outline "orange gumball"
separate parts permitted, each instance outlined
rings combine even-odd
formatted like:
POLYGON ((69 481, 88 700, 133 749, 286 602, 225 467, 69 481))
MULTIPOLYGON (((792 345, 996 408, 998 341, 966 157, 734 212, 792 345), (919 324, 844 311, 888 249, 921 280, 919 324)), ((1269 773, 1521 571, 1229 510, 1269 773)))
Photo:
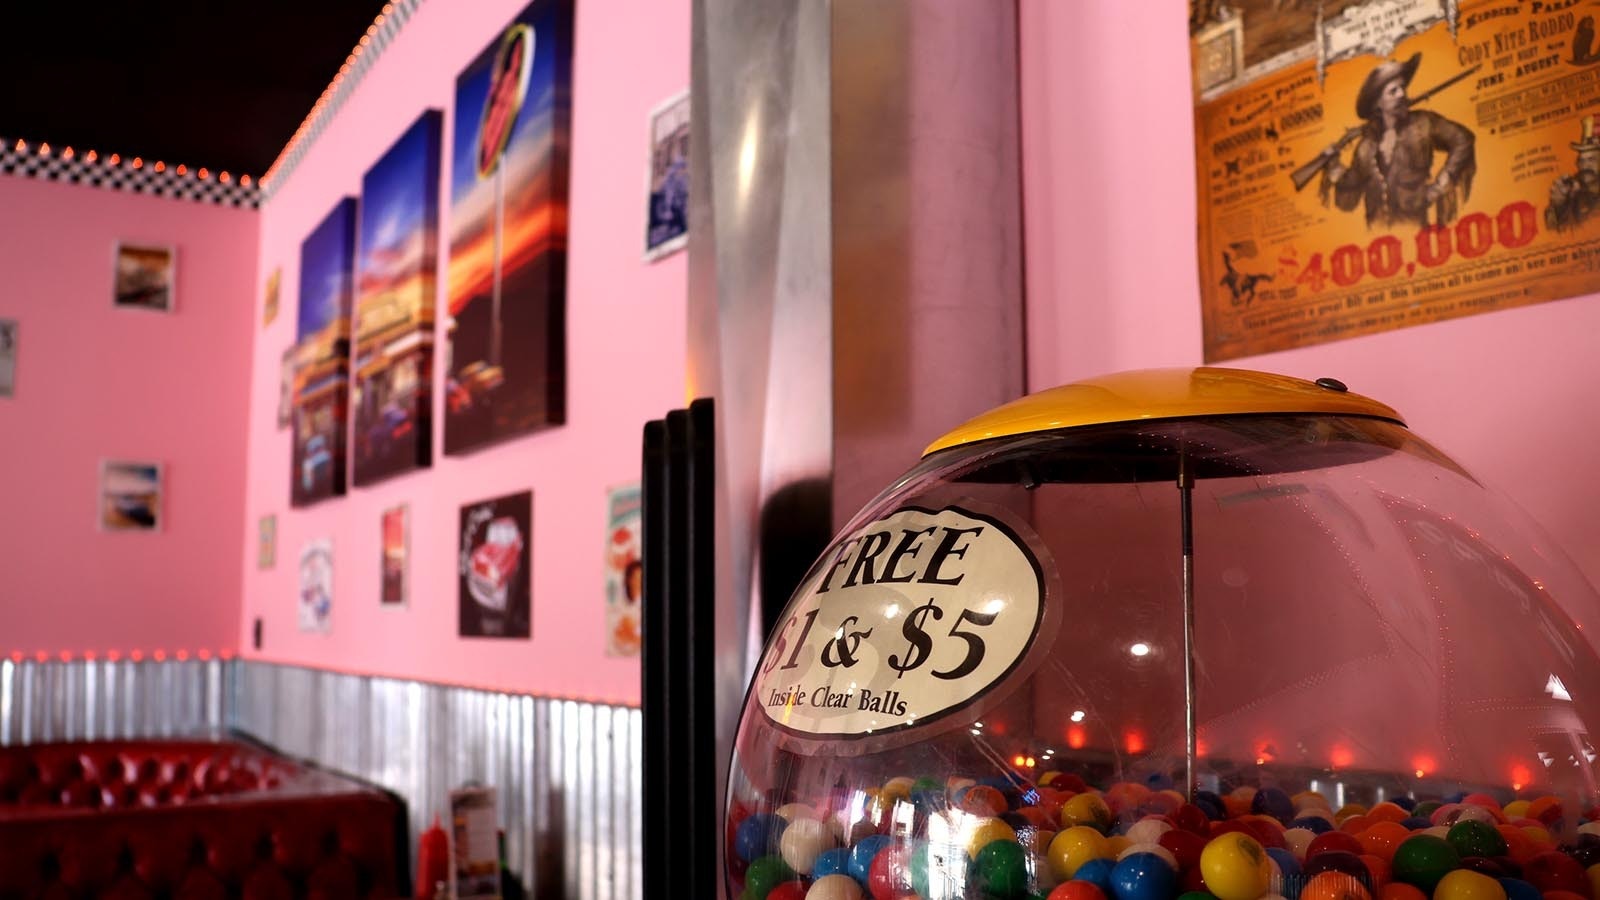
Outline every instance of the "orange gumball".
POLYGON ((1525 863, 1540 850, 1520 827, 1508 824, 1496 826, 1496 829, 1506 841, 1508 848, 1507 855, 1515 862, 1519 864, 1525 863))
POLYGON ((1380 889, 1378 900, 1428 900, 1428 896, 1418 888, 1403 882, 1391 882, 1380 889))
POLYGON ((1386 801, 1375 805, 1367 815, 1379 822, 1391 822, 1396 823, 1400 822, 1409 816, 1408 812, 1394 803, 1386 801))
POLYGON ((1339 830, 1352 834, 1359 835, 1378 822, 1366 814, 1357 814, 1344 819, 1339 823, 1339 830))
POLYGON ((1543 796, 1531 802, 1526 813, 1527 817, 1535 819, 1547 825, 1561 818, 1562 812, 1560 800, 1552 796, 1543 796))
POLYGON ((1371 854, 1363 854, 1359 858, 1367 868, 1372 877, 1372 883, 1375 888, 1381 888, 1389 883, 1392 879, 1392 867, 1389 859, 1371 854))
POLYGON ((1004 796, 995 788, 985 785, 977 785, 968 789, 957 805, 961 810, 979 817, 997 817, 1007 811, 1008 805, 1004 796))
POLYGON ((1305 885, 1300 895, 1300 900, 1372 900, 1370 893, 1360 880, 1353 876, 1342 872, 1326 871, 1313 876, 1305 885))
POLYGON ((1410 830, 1396 821, 1380 821, 1356 835, 1365 853, 1378 857, 1386 862, 1392 861, 1396 848, 1411 835, 1410 830))

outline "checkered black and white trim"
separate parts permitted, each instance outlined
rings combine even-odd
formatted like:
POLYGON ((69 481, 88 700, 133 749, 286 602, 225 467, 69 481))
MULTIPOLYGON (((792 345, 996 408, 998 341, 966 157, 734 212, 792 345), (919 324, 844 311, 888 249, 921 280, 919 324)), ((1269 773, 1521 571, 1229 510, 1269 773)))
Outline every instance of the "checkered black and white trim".
POLYGON ((75 153, 68 149, 55 149, 46 144, 29 144, 14 138, 0 137, 0 174, 98 187, 236 207, 257 208, 262 200, 258 185, 229 177, 225 182, 221 174, 186 169, 156 164, 93 153, 75 153))
POLYGON ((337 77, 262 180, 262 201, 268 200, 289 178, 374 64, 424 0, 391 0, 381 18, 364 37, 337 77))

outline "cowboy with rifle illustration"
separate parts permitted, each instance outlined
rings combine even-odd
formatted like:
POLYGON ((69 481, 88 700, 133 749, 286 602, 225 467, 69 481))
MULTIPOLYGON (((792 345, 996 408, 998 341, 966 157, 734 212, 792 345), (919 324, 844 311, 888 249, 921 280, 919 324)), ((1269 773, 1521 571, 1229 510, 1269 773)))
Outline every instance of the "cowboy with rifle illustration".
POLYGON ((1338 209, 1350 211, 1363 202, 1368 225, 1407 222, 1423 226, 1433 223, 1442 225, 1453 220, 1468 197, 1476 169, 1473 131, 1437 113, 1414 107, 1474 73, 1476 65, 1415 98, 1407 98, 1406 91, 1420 63, 1420 52, 1405 61, 1386 61, 1369 73, 1358 94, 1355 112, 1365 121, 1290 176, 1299 191, 1320 171, 1322 175, 1320 193, 1325 206, 1331 197, 1338 209), (1341 161, 1342 150, 1353 140, 1357 144, 1348 166, 1341 161), (1433 171, 1435 154, 1446 154, 1438 172, 1433 171))

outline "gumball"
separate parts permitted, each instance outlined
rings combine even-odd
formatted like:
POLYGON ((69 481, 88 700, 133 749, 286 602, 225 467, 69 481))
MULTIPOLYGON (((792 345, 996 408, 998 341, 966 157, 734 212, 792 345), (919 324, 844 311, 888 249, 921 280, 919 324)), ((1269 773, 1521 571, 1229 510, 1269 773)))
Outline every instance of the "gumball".
POLYGON ((1435 824, 1452 825, 1465 821, 1475 821, 1491 825, 1498 824, 1495 814, 1490 810, 1482 806, 1470 804, 1462 804, 1445 816, 1444 820, 1435 824))
POLYGON ((1390 802, 1383 802, 1374 806, 1368 814, 1373 819, 1377 822, 1399 822, 1408 817, 1407 811, 1394 803, 1390 802))
POLYGON ((999 898, 1019 897, 1027 891, 1027 854, 1016 841, 994 840, 983 847, 974 858, 973 865, 974 881, 978 887, 999 898))
POLYGON ((1442 840, 1447 840, 1450 827, 1442 825, 1435 825, 1423 830, 1420 834, 1430 835, 1438 838, 1442 840))
POLYGON ((1009 811, 998 816, 999 820, 1011 827, 1015 831, 1019 831, 1024 828, 1032 827, 1032 822, 1018 811, 1009 811))
POLYGON ((1506 893, 1508 900, 1541 900, 1542 896, 1536 887, 1526 881, 1516 878, 1502 878, 1498 880, 1506 893))
POLYGON ((1364 853, 1374 855, 1386 860, 1392 859, 1394 853, 1399 844, 1410 837, 1410 831, 1395 821, 1380 821, 1357 835, 1357 839, 1364 853))
POLYGON ((1553 891, 1568 891, 1587 898, 1592 890, 1586 872, 1580 864, 1565 854, 1555 851, 1546 851, 1535 854, 1524 865, 1523 878, 1547 896, 1553 891))
POLYGON ((1036 828, 1046 828, 1054 831, 1059 820, 1037 806, 1024 806, 1013 813, 1007 814, 1018 816, 1029 826, 1036 828))
POLYGON ((1175 829, 1162 834, 1158 844, 1173 854, 1181 871, 1186 871, 1197 867, 1202 853, 1207 842, 1204 838, 1190 832, 1175 829))
POLYGON ((1531 805, 1531 801, 1519 799, 1505 805, 1502 809, 1503 816, 1508 819, 1526 817, 1527 811, 1531 805))
POLYGON ((1414 798, 1407 796, 1400 796, 1389 801, 1400 807, 1409 814, 1416 806, 1417 802, 1414 798))
POLYGON ((1344 873, 1329 871, 1310 876, 1301 892, 1299 900, 1371 900, 1371 893, 1359 879, 1344 873))
POLYGON ((840 874, 848 875, 850 850, 842 847, 827 850, 820 853, 816 858, 809 874, 816 879, 821 879, 829 875, 840 874))
POLYGON ((1346 818, 1356 815, 1361 815, 1367 813, 1367 807, 1360 804, 1348 803, 1335 812, 1334 815, 1336 821, 1341 821, 1346 818))
POLYGON ((992 786, 980 784, 967 789, 957 801, 957 808, 976 816, 987 817, 997 816, 1007 811, 1008 805, 1003 794, 992 786))
POLYGON ((1474 820, 1462 820, 1451 826, 1446 838, 1462 857, 1493 857, 1506 854, 1509 848, 1506 841, 1492 824, 1474 820))
POLYGON ((1274 819, 1264 816, 1251 816, 1241 820, 1251 835, 1266 847, 1282 847, 1286 846, 1283 836, 1284 830, 1281 824, 1274 819))
POLYGON ((1283 848, 1266 848, 1267 855, 1276 863, 1284 877, 1288 879, 1301 873, 1302 867, 1299 861, 1291 850, 1283 848))
POLYGON ((1335 872, 1347 875, 1358 880, 1370 880, 1370 871, 1359 855, 1343 851, 1331 850, 1322 852, 1308 858, 1303 867, 1305 874, 1310 877, 1326 872, 1335 872))
POLYGON ((1553 890, 1544 892, 1543 897, 1547 900, 1586 900, 1585 896, 1570 891, 1562 890, 1553 890))
POLYGON ((867 882, 869 893, 876 900, 893 900, 911 888, 909 848, 902 845, 888 847, 877 854, 870 865, 867 882))
POLYGON ((1017 837, 1015 830, 999 819, 986 819, 978 822, 969 833, 966 842, 966 848, 969 855, 976 858, 979 853, 988 843, 998 840, 1006 840, 1015 842, 1017 837))
POLYGON ((1167 822, 1155 817, 1147 817, 1137 822, 1129 828, 1126 835, 1133 844, 1157 843, 1161 836, 1168 831, 1172 830, 1173 826, 1167 822))
POLYGON ((1507 893, 1498 880, 1487 875, 1464 869, 1458 869, 1447 874, 1439 881, 1433 896, 1435 900, 1507 900, 1507 893))
POLYGON ((1118 861, 1111 874, 1112 890, 1116 900, 1169 900, 1177 890, 1178 878, 1175 869, 1162 857, 1149 853, 1134 853, 1118 861))
POLYGON ((1315 834, 1320 834, 1335 830, 1333 824, 1326 819, 1318 816, 1302 816, 1291 821, 1290 830, 1300 829, 1309 831, 1315 834))
POLYGON ((1558 798, 1551 796, 1543 796, 1531 802, 1526 813, 1529 818, 1536 819, 1547 826, 1561 819, 1563 814, 1563 809, 1558 798))
POLYGON ((1317 791, 1306 790, 1296 794, 1291 798, 1297 811, 1311 806, 1325 809, 1331 809, 1326 796, 1317 791))
POLYGON ((1060 790, 1071 791, 1075 793, 1081 793, 1088 790, 1088 786, 1081 776, 1070 773, 1065 773, 1052 781, 1052 786, 1060 790))
POLYGON ((1095 828, 1103 833, 1108 832, 1115 822, 1110 809, 1104 800, 1092 794, 1079 794, 1066 802, 1061 808, 1061 822, 1064 827, 1084 825, 1095 828))
POLYGON ((1222 835, 1208 843, 1201 855, 1200 867, 1207 888, 1221 900, 1255 900, 1267 890, 1271 872, 1270 859, 1259 842, 1247 835, 1235 832, 1222 835))
POLYGON ((1461 869, 1480 873, 1493 878, 1509 877, 1510 875, 1500 863, 1494 859, 1478 856, 1462 857, 1461 869))
POLYGON ((1402 842, 1396 850, 1392 861, 1393 875, 1396 880, 1411 884, 1430 894, 1443 876, 1458 867, 1460 862, 1459 854, 1446 840, 1432 835, 1423 834, 1413 836, 1402 842))
POLYGON ((1169 864, 1176 873, 1180 868, 1177 859, 1171 851, 1153 842, 1138 844, 1132 844, 1118 854, 1117 859, 1121 861, 1129 856, 1140 853, 1147 853, 1155 855, 1161 858, 1169 864))
POLYGON ((804 882, 798 880, 784 881, 772 889, 766 896, 766 900, 804 900, 807 894, 807 888, 804 882))
POLYGON ((1414 832, 1422 830, 1432 826, 1429 819, 1417 816, 1411 816, 1401 821, 1401 825, 1414 832))
MULTIPOLYGON (((1178 900, 1215 900, 1215 896, 1204 890, 1187 891, 1179 895, 1178 900)), ((1049 899, 1054 900, 1054 898, 1049 899)))
POLYGON ((1296 827, 1286 830, 1284 834, 1286 848, 1292 851, 1298 859, 1304 860, 1310 845, 1316 837, 1316 833, 1309 829, 1296 827))
POLYGON ((862 884, 868 883, 871 865, 876 856, 891 843, 891 839, 884 835, 870 835, 855 844, 850 850, 848 864, 848 874, 862 884))
POLYGON ((1107 838, 1107 846, 1111 853, 1113 858, 1117 858, 1132 844, 1125 835, 1112 835, 1107 838))
POLYGON ((1592 896, 1600 896, 1600 864, 1590 865, 1586 870, 1586 874, 1590 883, 1592 896))
POLYGON ((1067 881, 1051 891, 1045 900, 1109 900, 1098 886, 1086 881, 1067 881))
POLYGON ((1109 859, 1093 859, 1080 866, 1073 877, 1073 880, 1090 882, 1094 884, 1109 896, 1112 894, 1112 874, 1116 863, 1109 859))
POLYGON ((1340 851, 1356 855, 1366 852, 1360 841, 1350 834, 1340 831, 1331 831, 1319 835, 1308 845, 1305 856, 1308 861, 1320 853, 1330 851, 1340 851))
POLYGON ((1047 852, 1050 843, 1058 832, 1048 829, 1043 829, 1029 826, 1017 830, 1017 840, 1029 853, 1042 858, 1047 852))
POLYGON ((1294 818, 1295 808, 1291 798, 1283 791, 1275 787, 1268 787, 1257 791, 1251 800, 1251 812, 1266 815, 1285 823, 1294 818))
POLYGON ((791 823, 797 819, 807 819, 820 820, 820 816, 815 808, 807 804, 801 803, 789 803, 777 808, 774 814, 786 821, 791 823))
POLYGON ((1070 879, 1076 876, 1078 869, 1087 862, 1097 859, 1110 859, 1112 855, 1106 838, 1095 829, 1085 826, 1075 826, 1058 832, 1049 845, 1046 856, 1053 871, 1060 879, 1070 879))
POLYGON ((772 889, 781 883, 794 880, 797 876, 779 856, 764 856, 751 862, 745 876, 745 894, 753 900, 766 900, 772 889))
POLYGON ((837 843, 826 825, 816 819, 798 819, 785 829, 779 840, 780 853, 786 864, 794 871, 802 875, 810 875, 820 853, 833 847, 837 843))
POLYGON ((1339 830, 1352 834, 1359 834, 1378 822, 1367 814, 1359 814, 1339 819, 1339 830))
MULTIPOLYGON (((1381 888, 1377 900, 1428 900, 1428 896, 1414 886, 1401 882, 1391 882, 1381 888)), ((1536 893, 1534 898, 1527 898, 1527 900, 1538 900, 1536 893)))
POLYGON ((1184 803, 1172 813, 1173 824, 1178 829, 1200 835, 1208 835, 1209 820, 1204 811, 1192 803, 1184 803))
POLYGON ((1392 881, 1392 868, 1389 862, 1382 858, 1370 854, 1358 857, 1369 873, 1371 887, 1375 890, 1392 881))
POLYGON ((751 862, 778 849, 780 838, 788 823, 778 816, 765 813, 756 813, 746 818, 739 824, 735 836, 735 849, 738 856, 746 862, 751 862))
POLYGON ((814 882, 805 895, 805 900, 864 900, 861 886, 850 876, 838 874, 830 874, 814 882))

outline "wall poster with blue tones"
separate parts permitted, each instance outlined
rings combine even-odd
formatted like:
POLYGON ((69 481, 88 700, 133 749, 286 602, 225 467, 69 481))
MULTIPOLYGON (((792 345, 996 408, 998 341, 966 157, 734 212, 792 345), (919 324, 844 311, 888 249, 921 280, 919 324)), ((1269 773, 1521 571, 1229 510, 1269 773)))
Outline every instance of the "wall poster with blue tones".
POLYGON ((568 159, 570 146, 572 11, 570 0, 534 0, 457 78, 450 173, 451 236, 447 297, 448 308, 444 452, 459 455, 511 437, 562 423, 565 418, 565 297, 568 159))
POLYGON ((431 392, 433 369, 440 130, 441 114, 436 109, 425 111, 363 177, 355 280, 356 296, 354 359, 352 386, 353 427, 352 483, 359 486, 432 464, 431 392))
POLYGON ((291 505, 299 507, 345 493, 346 475, 345 463, 352 285, 356 214, 356 198, 343 198, 302 243, 297 318, 297 344, 292 409, 292 454, 291 505))

